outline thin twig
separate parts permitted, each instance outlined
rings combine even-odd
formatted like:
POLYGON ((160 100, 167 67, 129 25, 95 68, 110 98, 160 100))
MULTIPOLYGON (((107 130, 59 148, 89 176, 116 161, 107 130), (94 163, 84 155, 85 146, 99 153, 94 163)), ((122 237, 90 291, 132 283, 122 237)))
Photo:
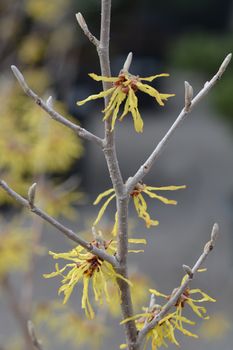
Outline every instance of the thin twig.
POLYGON ((26 316, 23 311, 21 305, 21 301, 15 293, 8 277, 6 276, 3 280, 2 286, 5 291, 7 296, 9 300, 9 304, 14 315, 18 323, 22 333, 25 344, 25 350, 32 350, 33 348, 30 335, 29 334, 27 326, 27 321, 26 316))
POLYGON ((22 205, 27 208, 33 213, 37 215, 58 229, 62 233, 71 240, 79 244, 92 253, 96 255, 102 259, 107 261, 116 268, 117 265, 116 258, 105 252, 105 251, 94 246, 80 237, 73 231, 63 225, 58 221, 39 208, 34 205, 32 207, 28 200, 27 200, 12 189, 8 186, 6 182, 0 180, 0 187, 2 187, 4 191, 8 193, 8 194, 22 205))
POLYGON ((138 344, 141 344, 143 340, 150 330, 152 330, 176 303, 190 283, 192 281, 195 274, 203 263, 207 257, 209 253, 213 250, 219 231, 219 227, 217 223, 215 223, 212 229, 210 242, 209 240, 204 247, 203 251, 201 255, 196 262, 191 270, 188 274, 188 278, 184 281, 174 294, 169 300, 163 307, 162 309, 154 319, 149 323, 139 332, 138 339, 138 344))
POLYGON ((37 95, 28 85, 25 80, 23 75, 16 66, 12 65, 11 68, 20 85, 26 94, 34 100, 38 106, 42 108, 45 112, 46 111, 51 118, 64 125, 74 131, 78 136, 82 138, 96 143, 97 144, 101 147, 103 146, 103 142, 101 138, 100 138, 83 128, 78 125, 75 124, 67 119, 57 112, 51 107, 49 103, 44 102, 42 98, 37 95))
POLYGON ((35 349, 36 350, 43 350, 42 344, 41 343, 37 338, 35 331, 35 329, 34 325, 30 319, 27 324, 29 334, 33 345, 35 349))
POLYGON ((99 45, 99 40, 91 33, 83 16, 80 12, 76 14, 76 18, 81 28, 86 36, 87 36, 91 43, 93 43, 97 48, 99 45))
MULTIPOLYGON (((181 124, 188 114, 200 101, 210 90, 222 76, 227 67, 231 59, 232 55, 231 53, 226 56, 217 73, 213 77, 210 81, 206 82, 204 86, 200 91, 189 103, 189 109, 184 107, 174 123, 163 138, 159 143, 151 154, 141 167, 138 170, 135 175, 128 180, 126 185, 127 189, 127 193, 130 193, 139 181, 141 181, 145 175, 149 172, 152 166, 163 151, 169 140, 179 125, 181 124)), ((189 91, 189 99, 191 95, 191 88, 189 91)))

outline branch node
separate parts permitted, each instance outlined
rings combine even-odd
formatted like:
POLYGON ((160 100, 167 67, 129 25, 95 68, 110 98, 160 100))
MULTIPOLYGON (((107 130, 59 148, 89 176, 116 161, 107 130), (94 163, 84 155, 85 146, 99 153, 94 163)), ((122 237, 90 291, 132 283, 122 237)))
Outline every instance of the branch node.
POLYGON ((187 265, 183 264, 182 266, 184 270, 188 275, 190 278, 193 278, 193 273, 191 268, 187 265))
POLYGON ((189 111, 191 107, 193 95, 193 89, 191 85, 190 86, 189 82, 185 81, 184 83, 185 89, 185 111, 189 111))
POLYGON ((34 208, 34 204, 36 192, 37 183, 33 183, 30 187, 28 191, 28 200, 31 211, 34 208))

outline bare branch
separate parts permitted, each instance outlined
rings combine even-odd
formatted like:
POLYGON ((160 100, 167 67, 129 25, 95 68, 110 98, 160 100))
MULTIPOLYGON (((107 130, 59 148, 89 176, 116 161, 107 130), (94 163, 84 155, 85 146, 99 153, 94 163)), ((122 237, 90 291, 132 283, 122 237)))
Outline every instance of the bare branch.
POLYGON ((12 65, 11 68, 14 74, 25 93, 35 101, 37 105, 41 107, 44 111, 46 111, 51 118, 64 125, 72 130, 80 137, 87 140, 94 142, 100 146, 101 147, 103 146, 103 142, 102 139, 91 133, 85 129, 75 124, 67 119, 57 112, 52 108, 50 103, 46 102, 43 101, 43 99, 33 92, 33 91, 27 84, 25 80, 23 75, 16 66, 12 65))
MULTIPOLYGON (((142 166, 141 166, 133 177, 127 180, 127 193, 130 193, 138 182, 142 180, 145 175, 149 172, 152 166, 160 155, 164 149, 173 134, 177 128, 183 121, 191 110, 184 107, 180 113, 176 120, 163 138, 159 143, 151 154, 142 166)), ((196 96, 190 101, 189 100, 191 93, 191 87, 189 84, 188 102, 188 104, 193 107, 198 104, 203 97, 205 96, 221 77, 228 65, 231 59, 232 55, 231 53, 226 56, 218 71, 209 82, 206 82, 204 86, 196 96)))
POLYGON ((167 303, 162 307, 162 309, 153 320, 149 323, 139 332, 138 339, 138 343, 141 344, 143 340, 149 331, 153 329, 158 323, 168 312, 176 303, 177 301, 181 296, 192 280, 195 274, 201 266, 214 246, 219 230, 218 224, 215 223, 212 230, 211 236, 211 240, 208 242, 206 244, 201 255, 189 273, 188 272, 188 277, 181 285, 171 297, 167 303))
POLYGON ((60 222, 55 219, 39 208, 34 205, 31 208, 29 201, 21 196, 8 186, 6 182, 0 180, 0 187, 23 206, 31 210, 31 212, 37 215, 58 229, 62 233, 71 240, 79 244, 89 251, 95 255, 108 262, 115 267, 118 265, 115 258, 101 249, 99 249, 83 239, 76 234, 75 232, 61 224, 60 222))
POLYGON ((27 324, 28 328, 28 332, 31 338, 32 343, 35 349, 38 350, 43 350, 42 344, 41 343, 37 338, 35 331, 34 325, 30 319, 27 324))
MULTIPOLYGON (((117 257, 120 267, 118 271, 126 278, 128 277, 127 257, 128 253, 128 197, 125 190, 125 187, 117 158, 115 142, 115 135, 114 131, 111 131, 111 117, 105 121, 105 136, 103 149, 109 172, 112 183, 116 193, 116 198, 118 221, 118 232, 117 239, 118 243, 117 252, 117 257)), ((111 16, 111 0, 101 0, 101 18, 100 41, 97 51, 98 52, 101 69, 101 76, 111 76, 109 53, 110 22, 111 16)), ((121 293, 121 306, 123 319, 133 316, 133 311, 130 288, 128 284, 121 279, 118 279, 118 283, 121 293)), ((125 329, 128 346, 130 350, 137 350, 137 345, 136 341, 137 337, 137 331, 134 320, 125 324, 125 329)), ((111 87, 111 83, 103 82, 103 89, 105 90, 111 87)), ((105 106, 106 108, 109 102, 109 95, 105 99, 105 106)))
POLYGON ((99 40, 91 33, 83 16, 80 12, 76 14, 76 18, 79 24, 79 25, 92 44, 94 44, 97 48, 99 45, 99 40))

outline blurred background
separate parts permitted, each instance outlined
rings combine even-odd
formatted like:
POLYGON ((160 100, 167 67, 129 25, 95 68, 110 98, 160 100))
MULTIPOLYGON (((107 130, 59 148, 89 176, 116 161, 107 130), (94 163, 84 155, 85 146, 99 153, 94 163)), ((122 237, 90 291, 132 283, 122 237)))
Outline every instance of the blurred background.
MULTIPOLYGON (((52 94, 55 108, 65 115, 98 135, 103 137, 102 100, 77 107, 76 102, 101 90, 101 85, 88 77, 89 72, 101 73, 95 49, 80 30, 74 15, 79 11, 83 14, 93 34, 98 38, 100 22, 100 0, 0 0, 0 99, 1 103, 0 146, 0 177, 22 195, 26 195, 28 186, 34 182, 38 183, 37 204, 86 237, 98 209, 91 204, 98 194, 111 187, 103 155, 94 145, 84 143, 63 127, 50 120, 21 91, 10 70, 10 65, 17 65, 24 74, 30 86, 46 100, 52 94)), ((176 208, 153 202, 149 205, 151 216, 161 221, 158 227, 147 230, 136 217, 131 206, 131 235, 147 238, 146 254, 130 258, 131 271, 140 292, 135 297, 136 311, 148 304, 149 295, 144 292, 148 286, 168 293, 179 284, 182 276, 182 264, 193 265, 208 237, 215 220, 220 224, 221 234, 217 247, 206 263, 208 272, 198 277, 193 284, 217 299, 217 303, 209 306, 210 322, 197 322, 195 331, 201 335, 198 340, 180 337, 180 349, 228 350, 232 348, 233 306, 233 239, 232 235, 233 215, 233 67, 231 63, 223 78, 189 116, 173 137, 170 143, 145 180, 150 186, 187 185, 187 190, 171 193, 169 197, 179 200, 176 208)), ((125 180, 134 173, 164 135, 183 107, 184 99, 184 79, 190 82, 196 94, 215 73, 226 55, 233 50, 233 1, 227 0, 220 4, 217 0, 176 1, 144 0, 112 0, 111 46, 110 47, 112 75, 117 76, 130 50, 134 55, 130 73, 145 76, 170 72, 170 77, 155 81, 153 86, 161 92, 177 94, 162 107, 157 106, 152 98, 139 93, 139 106, 145 125, 143 134, 136 134, 130 116, 116 126, 117 147, 120 164, 125 180)), ((124 340, 116 309, 110 316, 104 308, 93 323, 84 322, 80 305, 79 288, 66 308, 61 307, 61 298, 57 299, 58 281, 43 279, 42 274, 54 270, 54 262, 47 255, 48 250, 65 251, 73 245, 52 228, 27 214, 1 191, 0 196, 1 211, 0 274, 0 350, 25 349, 24 328, 14 304, 15 300, 21 303, 23 315, 33 319, 46 349, 63 349, 87 349, 98 344, 104 349, 120 344, 124 340), (107 338, 101 343, 105 330, 107 338)), ((112 203, 99 227, 107 234, 110 230, 115 209, 112 203)))

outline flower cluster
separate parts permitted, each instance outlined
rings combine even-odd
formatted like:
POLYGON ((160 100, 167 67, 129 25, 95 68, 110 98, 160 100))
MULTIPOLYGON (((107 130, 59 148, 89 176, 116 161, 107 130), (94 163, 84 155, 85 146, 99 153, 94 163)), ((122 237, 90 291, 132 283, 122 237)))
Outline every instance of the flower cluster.
MULTIPOLYGON (((78 246, 67 253, 59 253, 49 252, 53 257, 55 259, 64 259, 72 262, 59 269, 59 264, 55 264, 56 271, 49 274, 44 274, 45 279, 57 276, 63 276, 62 285, 59 289, 58 294, 63 293, 64 295, 64 299, 63 303, 67 302, 74 288, 81 279, 83 283, 82 307, 85 311, 87 317, 93 319, 95 314, 90 302, 89 293, 89 289, 91 288, 94 295, 95 301, 101 305, 104 298, 109 303, 116 302, 120 302, 120 296, 117 283, 117 279, 122 279, 130 285, 132 285, 130 281, 126 279, 121 275, 117 273, 111 264, 103 260, 90 252, 87 252, 82 246, 78 246), (116 295, 110 297, 109 289, 112 284, 115 286, 116 295), (64 273, 67 269, 69 270, 65 276, 64 273), (93 287, 89 287, 91 283, 93 287)), ((91 245, 97 247, 97 248, 106 250, 109 254, 114 255, 116 252, 116 241, 106 241, 97 239, 91 242, 91 245)), ((144 244, 147 242, 143 239, 129 239, 129 243, 140 243, 144 244)), ((136 250, 129 250, 129 252, 139 252, 136 250)))
MULTIPOLYGON (((212 298, 201 290, 202 289, 191 289, 187 287, 177 301, 174 306, 176 307, 176 314, 181 315, 185 305, 188 305, 197 316, 204 319, 209 319, 209 316, 205 313, 207 313, 207 311, 205 307, 198 304, 205 302, 215 302, 216 300, 212 298), (200 295, 200 297, 195 299, 192 298, 192 295, 200 295)), ((155 289, 150 289, 149 291, 156 296, 162 297, 168 300, 176 293, 177 289, 178 288, 174 289, 171 295, 166 295, 162 293, 161 293, 155 289)), ((182 280, 181 285, 184 283, 188 276, 186 274, 182 280)), ((204 269, 200 270, 198 272, 202 272, 206 270, 204 269)))
MULTIPOLYGON (((145 349, 149 341, 151 341, 151 349, 156 350, 160 347, 163 346, 167 347, 167 342, 169 342, 179 346, 179 344, 175 336, 175 331, 176 329, 185 335, 197 338, 197 336, 184 328, 183 323, 193 325, 196 323, 181 315, 177 315, 175 311, 174 313, 170 313, 159 321, 155 327, 147 333, 146 338, 145 349)), ((126 319, 121 322, 121 325, 131 320, 135 320, 137 329, 139 331, 143 329, 145 325, 149 323, 158 315, 162 308, 160 305, 155 305, 149 309, 143 308, 145 312, 126 319)), ((121 344, 120 348, 123 349, 127 348, 126 344, 121 344)))
POLYGON ((111 131, 113 131, 117 117, 121 122, 125 116, 130 112, 132 115, 136 132, 143 132, 143 121, 141 117, 140 113, 138 109, 138 99, 136 95, 137 90, 139 90, 155 98, 155 99, 160 106, 164 106, 164 100, 166 101, 168 98, 174 96, 174 94, 166 94, 160 93, 154 88, 149 85, 141 82, 146 81, 151 82, 157 78, 162 77, 166 77, 170 75, 165 73, 153 76, 142 78, 133 75, 125 71, 121 71, 118 77, 110 77, 100 76, 90 72, 89 76, 94 80, 112 83, 113 85, 112 87, 97 94, 92 95, 85 99, 76 103, 80 106, 91 100, 94 100, 99 98, 103 98, 107 96, 111 96, 108 104, 104 110, 103 109, 104 116, 103 120, 108 120, 112 115, 111 124, 111 131), (123 113, 119 116, 120 105, 125 101, 123 113))
MULTIPOLYGON (((186 185, 178 186, 170 186, 156 187, 148 186, 140 182, 134 188, 130 195, 133 199, 134 205, 139 218, 144 220, 147 228, 150 228, 152 226, 157 226, 160 221, 151 219, 151 218, 147 210, 147 204, 143 196, 143 193, 147 195, 151 198, 156 199, 166 204, 176 205, 178 201, 172 200, 157 194, 155 191, 172 191, 186 188, 186 185)), ((95 226, 99 222, 103 215, 108 205, 116 195, 114 188, 107 190, 102 193, 98 196, 94 202, 94 205, 96 205, 105 197, 109 196, 100 209, 94 224, 95 226)), ((113 234, 116 235, 117 231, 117 215, 115 215, 115 224, 113 230, 113 234)))
MULTIPOLYGON (((179 346, 178 342, 175 335, 175 331, 177 330, 189 337, 197 338, 198 335, 185 328, 185 325, 195 325, 195 322, 187 318, 183 314, 184 305, 188 305, 197 316, 203 319, 210 319, 206 314, 206 308, 199 305, 199 303, 208 302, 213 302, 217 301, 199 289, 191 289, 187 287, 173 306, 174 310, 160 319, 154 328, 147 333, 146 342, 151 341, 151 346, 152 350, 155 350, 162 346, 167 346, 167 341, 176 345, 179 346), (190 296, 200 294, 201 298, 193 298, 190 296)), ((162 305, 156 304, 149 308, 143 308, 144 313, 138 314, 132 317, 126 319, 121 322, 121 325, 131 320, 135 320, 138 331, 142 330, 145 326, 157 317, 159 317, 160 311, 164 310, 162 305)), ((149 290, 152 294, 158 297, 162 297, 168 300, 176 293, 177 289, 176 287, 170 295, 166 295, 154 289, 149 290)), ((182 279, 181 285, 186 281, 187 275, 182 279)), ((123 343, 121 346, 122 349, 127 346, 123 343)))

